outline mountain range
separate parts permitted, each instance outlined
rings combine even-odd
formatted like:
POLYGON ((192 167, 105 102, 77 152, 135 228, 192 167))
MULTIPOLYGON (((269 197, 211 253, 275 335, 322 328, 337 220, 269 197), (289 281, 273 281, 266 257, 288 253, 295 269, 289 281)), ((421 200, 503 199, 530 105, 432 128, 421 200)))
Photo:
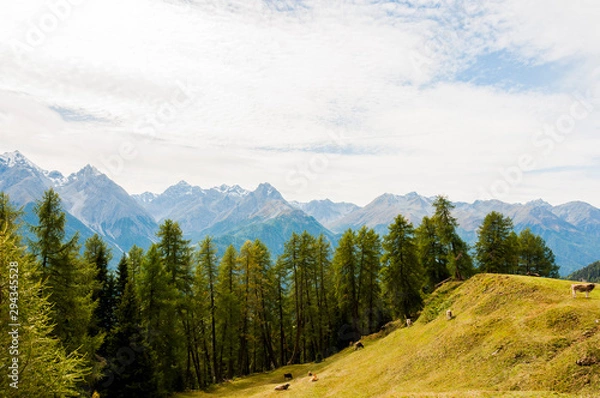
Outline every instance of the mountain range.
MULTIPOLYGON (((50 186, 60 194, 67 217, 68 235, 79 232, 82 241, 96 233, 103 237, 113 250, 116 259, 134 244, 146 249, 155 240, 159 224, 166 219, 173 219, 179 223, 186 237, 195 243, 208 235, 212 235, 221 252, 229 243, 239 247, 246 240, 260 239, 269 247, 273 255, 279 255, 292 232, 307 231, 314 235, 324 234, 334 246, 342 232, 349 228, 357 229, 364 225, 373 228, 381 235, 385 234, 388 226, 398 214, 402 214, 417 227, 423 217, 433 215, 433 198, 420 195, 414 192, 404 195, 384 194, 363 207, 348 203, 335 203, 329 200, 315 200, 305 203, 288 201, 270 184, 262 183, 254 191, 227 185, 206 189, 182 181, 170 187, 160 194, 147 192, 133 196, 90 164, 77 172, 65 177, 60 172, 43 170, 16 151, 0 155, 0 190, 9 193, 12 203, 23 207, 25 224, 35 224, 37 220, 33 210, 35 203, 50 186)), ((600 209, 583 202, 571 202, 557 206, 538 200, 522 204, 511 204, 495 200, 478 200, 473 203, 455 202, 454 216, 458 219, 460 236, 472 245, 476 240, 478 227, 489 212, 498 211, 512 218, 516 232, 528 228, 543 237, 556 256, 561 275, 565 275, 600 259, 600 209)))

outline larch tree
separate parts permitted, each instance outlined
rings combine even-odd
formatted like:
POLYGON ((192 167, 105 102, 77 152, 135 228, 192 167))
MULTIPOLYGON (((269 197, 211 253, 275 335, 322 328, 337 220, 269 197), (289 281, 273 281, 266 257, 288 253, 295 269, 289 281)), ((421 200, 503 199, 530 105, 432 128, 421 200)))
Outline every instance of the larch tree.
POLYGON ((556 263, 554 254, 551 249, 547 246, 543 238, 531 232, 529 228, 522 230, 518 237, 518 254, 519 258, 518 269, 519 273, 525 274, 532 273, 547 277, 558 278, 558 273, 559 267, 556 263))
POLYGON ((476 258, 481 272, 496 273, 516 273, 515 257, 518 250, 514 233, 513 228, 512 220, 498 212, 492 210, 484 219, 482 224, 478 230, 478 240, 475 246, 476 254, 476 258))
POLYGON ((171 276, 164 267, 158 246, 154 243, 147 251, 140 271, 139 280, 136 286, 138 293, 143 332, 145 338, 156 357, 157 379, 157 389, 161 392, 169 392, 175 390, 177 380, 181 372, 177 348, 179 344, 173 342, 173 329, 178 326, 174 322, 175 304, 178 294, 175 288, 170 284, 171 276))
POLYGON ((448 271, 455 279, 462 280, 471 276, 474 272, 473 261, 469 253, 469 248, 467 244, 457 233, 458 223, 455 217, 452 216, 452 210, 456 207, 445 197, 440 195, 435 198, 433 204, 435 211, 431 219, 434 224, 441 243, 446 247, 447 255, 446 260, 448 271))
POLYGON ((355 232, 349 229, 344 233, 339 241, 333 257, 332 264, 334 272, 334 281, 337 305, 339 312, 340 332, 339 343, 343 346, 347 345, 349 341, 357 341, 361 336, 359 325, 360 320, 359 311, 358 264, 355 241, 356 241, 356 236, 355 232))
MULTIPOLYGON (((92 299, 98 303, 95 309, 91 326, 91 334, 96 335, 100 334, 104 336, 103 339, 106 340, 106 336, 110 333, 115 324, 116 292, 115 280, 113 274, 109 272, 108 265, 112 257, 110 250, 100 236, 96 234, 86 240, 85 245, 84 257, 87 262, 95 267, 96 271, 96 290, 93 292, 92 299)), ((106 344, 102 344, 97 353, 104 356, 106 344)))
POLYGON ((437 284, 445 280, 450 277, 450 273, 448 269, 448 247, 442 243, 440 234, 435 222, 430 218, 425 216, 415 232, 419 260, 423 267, 426 277, 426 288, 427 292, 432 292, 437 284))
POLYGON ((384 253, 382 257, 383 268, 382 275, 389 307, 394 317, 402 316, 409 319, 422 308, 423 302, 421 294, 421 289, 424 282, 424 273, 418 260, 413 227, 402 215, 398 215, 393 223, 388 227, 389 233, 383 237, 383 245, 384 253))
POLYGON ((226 250, 221 260, 217 278, 216 289, 216 307, 217 329, 220 337, 218 345, 220 348, 218 356, 218 362, 224 367, 224 373, 228 379, 232 379, 235 374, 235 369, 236 353, 238 352, 239 342, 237 338, 237 332, 239 327, 240 311, 240 292, 239 269, 236 250, 231 244, 226 250))
MULTIPOLYGON (((31 227, 36 239, 30 243, 33 252, 39 260, 47 294, 52 305, 52 318, 56 325, 54 332, 61 340, 69 353, 78 352, 85 355, 91 365, 94 361, 94 354, 101 346, 103 339, 103 334, 92 336, 90 331, 97 302, 93 300, 93 294, 99 290, 95 266, 79 256, 78 234, 65 241, 65 214, 62 210, 60 197, 52 188, 44 193, 43 198, 36 203, 34 210, 38 217, 38 225, 31 227)), ((99 375, 93 374, 91 380, 99 375)))
POLYGON ((212 361, 212 379, 213 383, 221 379, 220 370, 220 365, 218 362, 218 354, 216 323, 216 286, 218 275, 218 263, 216 254, 217 250, 210 237, 207 236, 200 244, 197 254, 196 252, 198 272, 202 272, 203 276, 202 281, 207 284, 210 320, 210 354, 212 361))
POLYGON ((381 253, 382 249, 380 237, 373 229, 363 226, 358 232, 356 236, 356 253, 358 268, 358 293, 359 307, 361 315, 361 325, 360 329, 363 334, 370 334, 378 331, 378 327, 382 317, 380 280, 379 280, 381 264, 381 253))
POLYGON ((165 396, 165 391, 161 392, 158 386, 158 378, 156 372, 156 356, 150 348, 143 333, 142 322, 139 303, 131 281, 126 281, 116 312, 116 326, 109 340, 109 349, 110 355, 105 379, 100 383, 100 391, 107 396, 117 398, 159 398, 165 396))
POLYGON ((0 396, 8 397, 79 396, 85 378, 89 373, 88 361, 75 351, 68 355, 59 338, 54 334, 51 303, 47 300, 47 290, 41 277, 41 266, 31 255, 26 252, 18 232, 18 221, 20 213, 10 203, 8 195, 0 192, 0 344, 6 352, 3 358, 7 358, 5 373, 0 379, 0 396), (13 344, 14 331, 18 332, 18 346, 13 344))

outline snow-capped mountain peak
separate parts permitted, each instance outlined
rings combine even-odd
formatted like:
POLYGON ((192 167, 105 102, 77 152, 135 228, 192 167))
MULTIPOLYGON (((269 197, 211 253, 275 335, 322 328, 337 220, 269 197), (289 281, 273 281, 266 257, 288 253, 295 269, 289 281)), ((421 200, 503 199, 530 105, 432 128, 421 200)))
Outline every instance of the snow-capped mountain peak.
POLYGON ((250 192, 243 188, 238 185, 228 186, 230 185, 223 184, 219 186, 214 188, 214 189, 220 193, 227 195, 240 196, 244 196, 248 194, 250 192))
POLYGON ((4 164, 6 167, 11 168, 19 166, 23 166, 34 169, 38 171, 42 171, 38 166, 33 163, 18 151, 8 152, 0 155, 0 162, 4 164))

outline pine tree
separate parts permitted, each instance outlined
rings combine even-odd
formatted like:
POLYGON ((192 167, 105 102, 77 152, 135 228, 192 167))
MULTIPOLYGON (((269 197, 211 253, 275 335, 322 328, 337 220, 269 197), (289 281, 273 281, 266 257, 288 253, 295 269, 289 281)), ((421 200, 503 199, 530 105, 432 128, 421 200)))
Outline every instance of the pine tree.
POLYGON ((135 287, 139 277, 144 257, 144 253, 143 249, 135 245, 133 245, 129 251, 127 257, 128 271, 128 275, 130 275, 130 281, 135 287))
MULTIPOLYGON (((96 278, 96 271, 95 266, 79 256, 78 234, 65 242, 65 214, 62 210, 58 194, 51 189, 46 191, 42 199, 36 203, 35 211, 39 219, 39 224, 31 228, 38 239, 30 244, 33 252, 39 259, 45 284, 46 292, 52 305, 52 318, 56 325, 54 332, 61 340, 69 353, 78 352, 85 355, 90 364, 93 362, 94 354, 102 344, 103 334, 90 335, 94 312, 97 304, 92 296, 99 288, 96 278)), ((94 374, 90 380, 94 380, 98 375, 94 374)))
POLYGON ((362 334, 371 334, 378 330, 379 323, 382 318, 380 296, 381 292, 379 276, 380 272, 381 242, 378 234, 372 229, 363 226, 359 231, 356 237, 356 250, 359 270, 358 275, 358 297, 361 316, 361 330, 362 334))
POLYGON ((186 384, 192 383, 191 342, 191 307, 193 284, 192 261, 192 255, 188 240, 184 240, 182 230, 177 222, 167 219, 159 226, 157 247, 161 257, 161 262, 169 278, 169 284, 176 296, 169 302, 164 304, 174 307, 164 314, 170 327, 167 333, 171 341, 170 345, 164 348, 169 351, 169 367, 163 370, 169 391, 182 391, 186 384))
POLYGON ((519 262, 518 267, 519 273, 526 274, 532 273, 547 277, 558 278, 558 272, 559 268, 555 261, 555 257, 551 249, 547 247, 545 241, 540 236, 533 234, 529 228, 525 228, 518 236, 518 248, 519 262))
POLYGON ((512 273, 516 272, 516 265, 515 261, 518 248, 516 245, 516 240, 512 230, 513 227, 512 220, 498 212, 492 210, 485 218, 478 231, 478 240, 475 246, 477 259, 480 271, 492 273, 512 273))
POLYGON ((5 351, 5 373, 0 379, 0 396, 7 397, 77 396, 85 376, 89 374, 90 369, 86 366, 86 362, 78 353, 67 354, 60 340, 54 335, 51 314, 51 305, 43 293, 46 289, 42 280, 40 266, 25 250, 21 243, 21 238, 17 233, 19 226, 18 221, 20 213, 10 203, 8 195, 0 192, 0 345, 5 351), (18 384, 13 375, 12 364, 14 359, 18 359, 18 384), (18 347, 14 345, 12 333, 16 330, 19 334, 18 347))
MULTIPOLYGON (((332 255, 331 246, 323 234, 321 234, 316 241, 314 250, 315 260, 315 281, 316 297, 319 319, 319 341, 322 343, 320 355, 316 360, 322 359, 335 352, 334 348, 337 343, 335 334, 333 334, 336 309, 334 304, 335 300, 335 290, 332 289, 333 283, 332 255)), ((277 279, 282 283, 287 278, 285 274, 277 279)))
POLYGON ((93 335, 109 333, 114 325, 115 293, 115 282, 113 276, 107 268, 112 256, 107 246, 99 236, 95 234, 85 242, 85 248, 84 257, 86 261, 94 266, 96 270, 96 276, 95 278, 97 290, 93 292, 92 299, 98 303, 94 312, 93 321, 91 326, 93 335))
POLYGON ((418 260, 413 227, 402 215, 398 215, 393 223, 388 227, 389 231, 383 240, 384 253, 382 258, 383 266, 383 280, 390 309, 394 317, 403 316, 409 319, 422 308, 423 301, 420 293, 424 280, 424 273, 418 260))
POLYGON ((455 206, 445 197, 440 195, 436 197, 433 203, 435 210, 432 220, 434 224, 441 243, 446 249, 447 254, 446 261, 448 271, 456 280, 462 280, 471 276, 474 272, 473 261, 469 253, 469 247, 460 237, 457 232, 458 223, 451 213, 455 206))
POLYGON ((159 392, 169 392, 175 390, 175 381, 180 372, 177 354, 173 340, 174 317, 175 307, 174 303, 177 297, 177 292, 170 283, 171 277, 167 272, 163 264, 158 246, 154 243, 148 250, 142 264, 139 277, 139 282, 136 286, 138 293, 144 336, 156 358, 156 370, 157 388, 159 392))
POLYGON ((340 334, 339 338, 341 346, 347 346, 348 342, 353 341, 357 341, 361 336, 359 325, 359 305, 358 296, 359 292, 358 285, 358 263, 355 244, 356 236, 353 230, 348 229, 342 236, 335 251, 332 264, 334 271, 334 280, 337 304, 339 312, 340 334))
POLYGON ((130 267, 128 259, 126 254, 123 254, 117 266, 116 278, 114 278, 115 288, 115 302, 116 306, 118 306, 125 291, 126 285, 131 282, 133 284, 132 280, 133 278, 129 276, 129 271, 130 267))
POLYGON ((437 284, 445 280, 450 277, 448 266, 448 248, 443 243, 439 232, 435 222, 430 218, 425 216, 420 225, 416 230, 415 234, 418 250, 418 254, 419 260, 424 269, 426 277, 426 288, 427 292, 432 292, 437 284))
POLYGON ((207 236, 200 244, 199 252, 197 252, 198 266, 198 272, 203 273, 203 281, 207 282, 210 318, 210 337, 211 345, 210 354, 212 361, 212 383, 221 380, 220 370, 220 366, 217 361, 217 355, 218 349, 217 345, 216 324, 216 290, 215 286, 217 282, 218 270, 218 266, 216 254, 216 248, 212 242, 211 238, 207 236))
POLYGON ((156 358, 152 352, 144 336, 140 314, 140 307, 132 283, 127 281, 116 313, 117 325, 110 339, 109 347, 110 357, 105 379, 101 381, 102 390, 108 397, 123 398, 149 398, 166 396, 159 390, 155 366, 156 358))
POLYGON ((239 342, 237 338, 237 332, 239 328, 240 312, 240 303, 239 268, 237 258, 237 252, 231 244, 226 250, 221 260, 217 278, 216 313, 218 334, 221 336, 219 345, 220 349, 218 362, 225 368, 224 373, 228 379, 233 379, 235 372, 235 368, 236 354, 238 351, 239 342))

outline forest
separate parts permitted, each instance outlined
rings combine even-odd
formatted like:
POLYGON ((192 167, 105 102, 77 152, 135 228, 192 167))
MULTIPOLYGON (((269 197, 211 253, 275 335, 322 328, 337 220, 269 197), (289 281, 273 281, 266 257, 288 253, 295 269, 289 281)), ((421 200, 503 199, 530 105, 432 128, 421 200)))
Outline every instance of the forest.
POLYGON ((291 364, 321 361, 368 334, 377 332, 390 321, 417 317, 428 295, 446 280, 464 280, 479 272, 521 274, 558 278, 554 255, 542 238, 526 229, 516 234, 511 219, 495 211, 488 214, 478 230, 478 240, 472 248, 457 234, 458 223, 452 214, 453 206, 445 196, 436 197, 433 216, 424 218, 417 228, 399 214, 382 237, 369 227, 346 231, 334 245, 323 236, 313 236, 306 232, 292 233, 281 256, 274 258, 261 240, 247 241, 240 247, 229 246, 221 257, 209 235, 200 242, 186 240, 176 220, 164 220, 156 234, 156 242, 146 250, 133 245, 121 257, 116 270, 108 269, 113 255, 98 234, 80 243, 78 235, 65 236, 66 219, 59 195, 50 188, 36 204, 37 225, 22 225, 21 210, 12 205, 8 196, 0 192, 0 346, 15 348, 3 351, 2 362, 9 376, 0 378, 0 396, 60 397, 69 396, 129 397, 165 397, 176 391, 200 389, 226 380, 291 364), (18 370, 11 380, 9 365, 18 370))

